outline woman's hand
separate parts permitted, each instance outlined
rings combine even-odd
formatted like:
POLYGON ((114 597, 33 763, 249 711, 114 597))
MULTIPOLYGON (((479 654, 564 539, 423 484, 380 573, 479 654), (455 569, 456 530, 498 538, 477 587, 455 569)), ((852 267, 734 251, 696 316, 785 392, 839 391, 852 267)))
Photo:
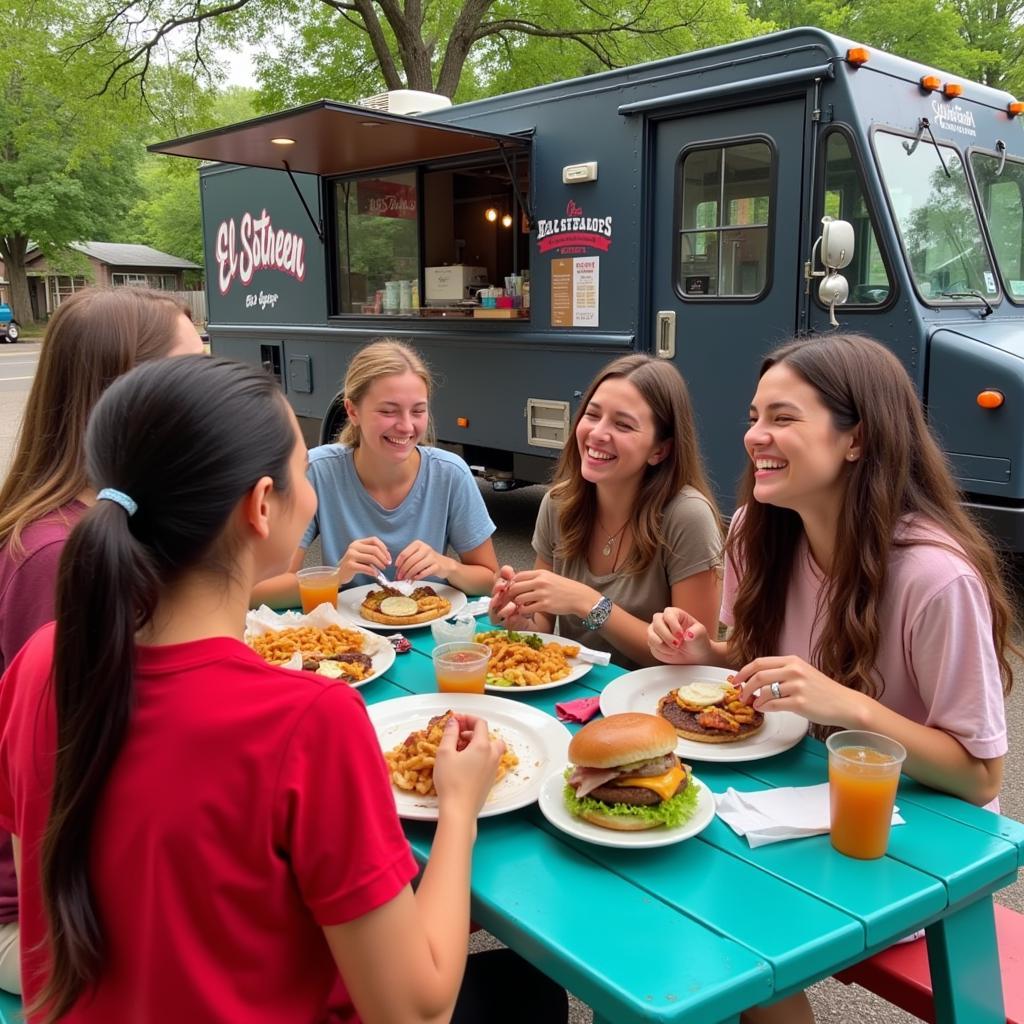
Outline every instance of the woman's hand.
POLYGON ((533 629, 535 624, 533 616, 519 613, 514 602, 509 601, 507 594, 512 581, 515 577, 515 572, 510 566, 506 565, 499 570, 497 579, 492 590, 488 616, 491 622, 507 629, 533 629))
POLYGON ((395 559, 395 579, 401 581, 417 581, 429 576, 438 577, 447 580, 451 574, 456 564, 454 560, 437 552, 424 541, 416 540, 409 544, 395 559))
POLYGON ((740 698, 762 712, 789 711, 794 712, 819 725, 855 728, 860 724, 865 701, 872 700, 861 692, 846 687, 825 675, 797 656, 758 658, 743 667, 734 676, 734 685, 741 688, 740 698), (777 683, 778 697, 773 694, 772 686, 777 683))
POLYGON ((339 582, 343 585, 349 583, 358 573, 373 577, 379 571, 383 571, 391 562, 391 557, 387 548, 381 540, 375 536, 355 540, 351 542, 339 563, 339 582))
POLYGON ((648 642, 651 653, 660 661, 670 664, 713 664, 715 660, 710 638, 704 625, 685 611, 678 608, 668 607, 662 612, 656 613, 648 629, 648 642))
POLYGON ((601 596, 597 591, 581 582, 566 578, 548 569, 534 569, 515 573, 503 594, 504 602, 514 604, 517 615, 530 616, 540 613, 552 616, 572 614, 580 618, 587 616, 601 596))
POLYGON ((490 738, 486 721, 473 716, 453 714, 446 725, 437 753, 433 773, 434 784, 438 794, 440 814, 449 810, 462 812, 475 819, 487 798, 494 783, 500 758, 505 749, 504 741, 490 738))

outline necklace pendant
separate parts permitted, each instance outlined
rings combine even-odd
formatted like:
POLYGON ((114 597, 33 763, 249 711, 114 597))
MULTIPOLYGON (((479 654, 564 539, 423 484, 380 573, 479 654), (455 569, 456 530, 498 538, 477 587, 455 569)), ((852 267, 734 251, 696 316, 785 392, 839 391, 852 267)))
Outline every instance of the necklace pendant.
POLYGON ((611 555, 613 549, 614 543, 614 538, 609 538, 602 550, 603 555, 607 557, 611 555))

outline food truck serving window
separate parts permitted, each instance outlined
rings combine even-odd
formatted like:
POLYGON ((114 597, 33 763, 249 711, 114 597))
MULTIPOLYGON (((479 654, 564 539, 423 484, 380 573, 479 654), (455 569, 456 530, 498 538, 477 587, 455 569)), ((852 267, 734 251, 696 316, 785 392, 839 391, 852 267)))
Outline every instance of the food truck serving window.
POLYGON ((822 214, 848 221, 855 231, 854 260, 843 272, 850 285, 849 304, 865 306, 885 304, 891 295, 891 281, 883 258, 873 217, 863 186, 860 171, 848 138, 840 129, 828 132, 824 145, 824 164, 822 214))
POLYGON ((970 154, 970 162, 975 178, 996 260, 1006 293, 1014 303, 1024 303, 1024 161, 977 151, 970 154))
POLYGON ((679 177, 681 191, 677 229, 679 238, 678 289, 686 299, 756 298, 764 292, 768 278, 768 247, 771 218, 774 163, 772 150, 766 141, 751 141, 687 151, 682 158, 679 177))
POLYGON ((975 206, 968 188, 964 166, 957 151, 946 145, 937 146, 926 137, 916 141, 887 132, 875 133, 874 143, 884 182, 916 288, 923 299, 930 303, 964 302, 978 304, 971 291, 993 298, 998 297, 999 291, 975 206))
POLYGON ((350 177, 333 181, 337 263, 337 315, 473 318, 482 316, 512 320, 528 318, 529 228, 516 203, 515 190, 522 196, 528 192, 528 166, 526 161, 495 162, 491 160, 350 177))

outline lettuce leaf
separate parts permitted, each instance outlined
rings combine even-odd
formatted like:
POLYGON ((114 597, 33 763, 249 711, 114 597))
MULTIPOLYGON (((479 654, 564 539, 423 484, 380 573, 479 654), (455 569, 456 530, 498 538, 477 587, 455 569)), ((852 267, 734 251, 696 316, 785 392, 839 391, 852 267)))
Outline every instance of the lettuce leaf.
POLYGON ((619 803, 609 804, 590 797, 578 798, 572 787, 566 784, 564 791, 565 802, 570 813, 580 817, 586 810, 637 817, 670 828, 680 826, 689 820, 696 811, 700 786, 691 779, 686 789, 669 800, 653 806, 642 806, 619 803))

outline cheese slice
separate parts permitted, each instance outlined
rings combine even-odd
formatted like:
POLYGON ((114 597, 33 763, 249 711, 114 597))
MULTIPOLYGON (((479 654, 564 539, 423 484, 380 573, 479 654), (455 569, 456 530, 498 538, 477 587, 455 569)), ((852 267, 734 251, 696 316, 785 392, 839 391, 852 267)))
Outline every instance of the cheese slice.
POLYGON ((650 789, 654 792, 663 800, 667 800, 674 796, 681 783, 686 778, 686 774, 679 762, 667 772, 661 775, 648 777, 623 777, 615 781, 612 785, 622 787, 638 787, 650 789))
POLYGON ((731 684, 723 682, 710 682, 698 681, 678 687, 677 692, 678 698, 693 706, 706 707, 720 702, 731 684))

